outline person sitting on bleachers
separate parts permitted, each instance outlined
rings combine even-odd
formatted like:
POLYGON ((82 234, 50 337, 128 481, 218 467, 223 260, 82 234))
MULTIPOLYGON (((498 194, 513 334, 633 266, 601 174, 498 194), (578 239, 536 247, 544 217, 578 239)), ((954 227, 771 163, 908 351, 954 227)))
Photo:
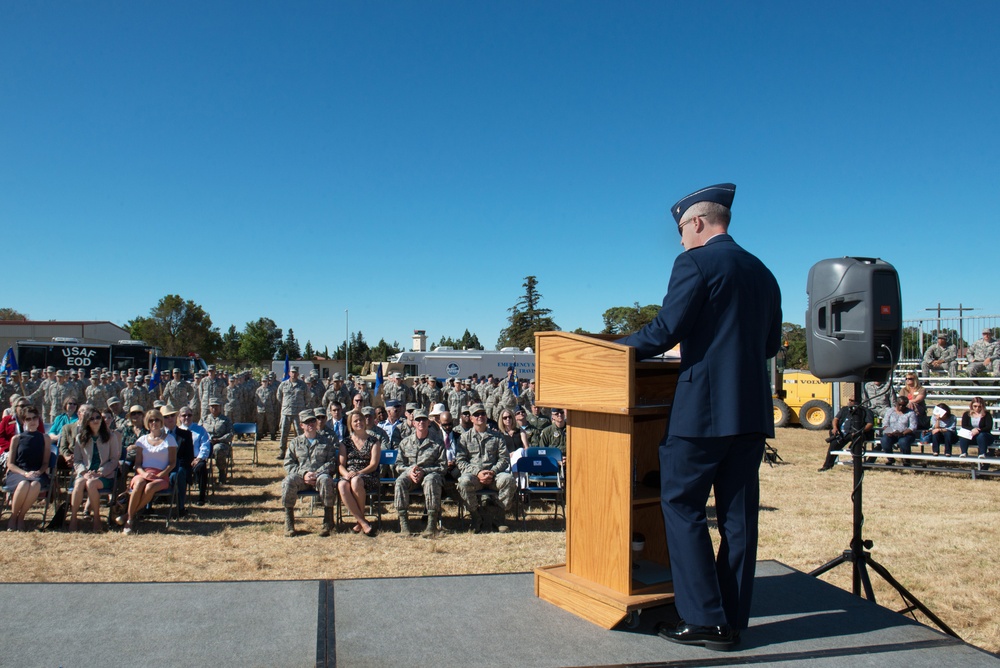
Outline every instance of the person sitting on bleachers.
POLYGON ((960 457, 967 457, 969 444, 976 444, 980 458, 986 457, 989 447, 993 443, 992 426, 992 418, 984 403, 983 397, 977 396, 970 401, 969 410, 964 412, 961 421, 961 428, 964 433, 959 433, 960 457))
MULTIPOLYGON (((907 399, 903 397, 898 397, 894 408, 886 410, 882 421, 883 432, 880 444, 882 452, 892 455, 894 445, 898 448, 900 452, 907 455, 911 453, 911 448, 914 441, 917 428, 917 421, 915 413, 909 409, 907 399)), ((886 462, 891 465, 896 462, 890 456, 886 462)), ((904 460, 904 466, 910 465, 908 460, 904 460)))
POLYGON ((970 377, 980 376, 983 372, 991 372, 996 377, 1000 364, 998 344, 992 337, 992 329, 986 327, 982 332, 982 338, 976 341, 970 346, 967 357, 968 361, 967 372, 970 377))
POLYGON ((955 345, 949 345, 946 334, 939 334, 935 345, 930 346, 925 352, 921 366, 923 377, 929 377, 932 371, 936 373, 946 372, 948 376, 953 377, 957 376, 957 349, 955 345))
POLYGON ((925 388, 920 383, 916 373, 912 372, 906 374, 905 384, 901 392, 907 400, 908 408, 916 414, 917 426, 920 430, 928 428, 929 424, 927 417, 926 405, 925 401, 927 392, 925 388))
POLYGON ((956 427, 957 420, 945 403, 938 403, 933 410, 931 417, 930 431, 932 446, 932 453, 937 456, 942 445, 946 456, 950 456, 954 445, 957 440, 956 427))

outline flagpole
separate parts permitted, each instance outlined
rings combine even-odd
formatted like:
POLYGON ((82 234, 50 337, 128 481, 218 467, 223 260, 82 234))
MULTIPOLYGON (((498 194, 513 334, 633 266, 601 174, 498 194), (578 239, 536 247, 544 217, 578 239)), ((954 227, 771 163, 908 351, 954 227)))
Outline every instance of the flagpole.
POLYGON ((349 375, 349 310, 345 308, 345 336, 346 334, 345 343, 345 382, 349 375))

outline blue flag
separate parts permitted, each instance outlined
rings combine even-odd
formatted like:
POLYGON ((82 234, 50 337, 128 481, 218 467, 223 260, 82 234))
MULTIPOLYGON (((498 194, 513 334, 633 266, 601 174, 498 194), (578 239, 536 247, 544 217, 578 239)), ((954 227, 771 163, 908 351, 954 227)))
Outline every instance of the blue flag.
POLYGON ((381 362, 377 366, 375 384, 373 394, 373 398, 378 395, 379 390, 384 380, 383 375, 381 362))
POLYGON ((158 355, 155 359, 151 377, 148 389, 151 391, 159 385, 161 380, 159 366, 158 355))
POLYGON ((2 362, 0 362, 0 372, 5 373, 9 379, 11 372, 15 372, 19 370, 13 349, 10 347, 3 357, 2 362))
POLYGON ((288 353, 286 352, 285 362, 284 367, 284 375, 282 381, 286 381, 290 379, 290 366, 288 353))

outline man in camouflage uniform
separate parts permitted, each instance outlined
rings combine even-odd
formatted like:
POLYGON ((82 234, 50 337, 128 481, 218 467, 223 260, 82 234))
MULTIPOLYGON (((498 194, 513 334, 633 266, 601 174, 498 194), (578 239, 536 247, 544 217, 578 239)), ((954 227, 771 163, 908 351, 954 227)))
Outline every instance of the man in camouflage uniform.
POLYGON ((57 383, 57 379, 55 367, 49 365, 46 369, 45 377, 41 382, 38 388, 42 390, 42 406, 43 412, 39 413, 40 418, 44 423, 48 417, 53 414, 53 408, 50 402, 50 388, 57 383))
POLYGON ((49 386, 48 393, 48 401, 51 408, 51 413, 47 422, 51 424, 62 409, 67 399, 75 399, 79 402, 75 387, 68 383, 68 372, 64 370, 60 370, 56 372, 57 383, 49 386))
POLYGON ((530 424, 527 419, 527 412, 523 406, 518 406, 514 412, 515 422, 517 427, 526 434, 530 447, 537 447, 540 431, 530 424))
POLYGON ((245 422, 242 407, 242 399, 237 377, 235 374, 229 377, 227 386, 225 403, 223 409, 224 414, 234 423, 245 422))
POLYGON ((994 376, 998 375, 998 367, 1000 367, 1000 360, 998 354, 1000 347, 992 337, 992 330, 988 328, 982 330, 982 339, 978 340, 971 345, 969 350, 967 371, 969 376, 973 377, 981 375, 984 371, 989 370, 994 376))
POLYGON ((372 398, 368 388, 367 381, 359 380, 355 386, 355 391, 352 397, 352 403, 356 397, 360 397, 361 401, 361 407, 370 406, 372 405, 372 398))
POLYGON ((369 406, 361 408, 361 413, 365 420, 366 431, 380 439, 380 446, 381 450, 390 449, 389 440, 387 433, 377 424, 375 417, 375 409, 369 406))
POLYGON ((277 440, 277 432, 278 424, 276 419, 278 414, 278 407, 274 391, 269 384, 267 375, 261 377, 259 386, 255 392, 257 432, 263 437, 270 432, 272 440, 277 440))
POLYGON ((215 365, 209 365, 208 369, 207 376, 203 378, 198 388, 199 400, 203 418, 207 414, 211 399, 217 399, 222 407, 225 405, 227 397, 227 384, 222 378, 218 377, 215 365))
POLYGON ((299 378, 299 370, 296 365, 290 368, 289 380, 281 382, 276 392, 276 400, 281 407, 280 438, 280 450, 278 456, 279 461, 285 459, 289 431, 292 427, 300 412, 307 408, 309 390, 305 382, 299 378))
POLYGON ((440 515, 442 479, 447 463, 443 444, 438 437, 430 433, 428 413, 423 409, 419 408, 413 412, 414 432, 401 442, 395 467, 396 479, 394 500, 400 523, 400 532, 404 535, 412 534, 408 521, 408 511, 411 490, 415 487, 421 487, 424 493, 427 515, 427 525, 422 535, 430 537, 437 533, 440 515))
POLYGON ((91 385, 87 387, 85 394, 87 403, 93 405, 98 411, 102 411, 106 409, 108 396, 105 388, 101 383, 101 379, 96 370, 91 376, 91 385))
POLYGON ((327 406, 333 401, 339 402, 343 408, 350 409, 352 403, 350 393, 344 383, 343 376, 338 372, 333 375, 330 386, 322 396, 322 405, 327 406))
POLYGON ((487 413, 488 419, 497 422, 499 417, 498 402, 502 394, 502 390, 498 381, 490 374, 481 392, 483 403, 487 413))
POLYGON ((527 389, 523 391, 518 399, 520 405, 524 406, 528 410, 530 410, 530 406, 535 404, 535 383, 534 379, 529 379, 527 389))
POLYGON ((948 345, 946 335, 940 334, 937 338, 937 343, 926 350, 921 367, 923 377, 929 377, 932 372, 946 372, 948 376, 957 377, 957 349, 955 345, 948 345))
POLYGON ((529 408, 529 411, 526 415, 526 419, 534 428, 540 432, 551 424, 551 420, 545 415, 545 411, 539 406, 533 403, 529 408))
POLYGON ((457 416, 461 414, 461 409, 469 404, 468 398, 468 394, 464 389, 462 379, 455 378, 453 381, 453 387, 447 398, 449 411, 452 415, 457 416))
POLYGON ((126 378, 126 387, 120 392, 120 397, 124 405, 131 407, 135 405, 144 406, 142 394, 135 386, 135 378, 130 376, 126 378))
POLYGON ((407 393, 403 381, 402 373, 395 372, 390 375, 390 382, 383 384, 381 391, 384 404, 387 405, 389 401, 395 401, 402 405, 407 404, 407 393))
POLYGON ((565 460, 566 453, 566 423, 564 411, 560 408, 552 408, 551 413, 552 423, 543 429, 538 439, 538 447, 554 448, 558 448, 565 460))
POLYGON ((318 421, 312 410, 307 409, 298 413, 299 427, 299 434, 289 445, 284 463, 286 475, 282 485, 282 503, 285 510, 285 532, 288 537, 294 536, 294 510, 298 492, 307 489, 316 489, 324 506, 324 518, 320 536, 326 537, 330 535, 333 523, 333 509, 337 498, 333 478, 337 470, 336 447, 327 435, 318 431, 318 421))
POLYGON ((427 382, 423 387, 421 402, 421 406, 428 411, 432 410, 436 404, 442 403, 442 395, 436 378, 432 376, 427 378, 427 382))
POLYGON ((460 447, 457 454, 457 465, 461 473, 458 484, 458 490, 464 504, 469 509, 473 532, 479 533, 487 528, 479 511, 478 491, 485 488, 497 491, 502 508, 500 521, 493 523, 500 532, 508 531, 502 514, 510 510, 514 502, 516 490, 514 478, 509 471, 510 465, 509 456, 503 439, 498 432, 488 429, 485 407, 477 402, 470 407, 474 428, 461 435, 460 447))
POLYGON ((172 374, 172 379, 165 385, 162 395, 163 400, 167 403, 179 408, 180 407, 188 406, 194 394, 194 389, 189 382, 182 378, 181 368, 174 368, 172 374))
POLYGON ((234 434, 231 420, 222 414, 222 404, 218 398, 212 398, 209 404, 209 414, 202 420, 201 425, 208 434, 219 473, 219 484, 225 484, 227 480, 228 466, 228 461, 232 446, 231 445, 234 434))

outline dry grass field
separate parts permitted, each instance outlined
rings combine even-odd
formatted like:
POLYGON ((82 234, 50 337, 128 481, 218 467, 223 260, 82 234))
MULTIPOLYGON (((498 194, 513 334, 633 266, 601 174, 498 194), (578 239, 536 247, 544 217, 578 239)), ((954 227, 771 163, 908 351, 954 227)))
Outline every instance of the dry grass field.
MULTIPOLYGON (((563 562, 564 541, 560 526, 548 520, 532 520, 528 531, 485 535, 450 533, 434 540, 404 538, 392 532, 395 516, 387 515, 386 532, 373 540, 347 532, 324 539, 317 536, 321 515, 299 511, 298 537, 284 538, 278 501, 282 472, 273 442, 262 443, 260 466, 248 467, 249 451, 237 451, 238 468, 232 483, 203 508, 191 507, 190 515, 167 530, 155 515, 142 523, 138 535, 50 532, 0 533, 0 559, 4 565, 4 579, 19 581, 174 581, 344 578, 531 571, 535 566, 563 562)), ((866 538, 874 540, 874 557, 966 640, 995 653, 1000 649, 1000 583, 992 576, 1000 555, 995 523, 1000 500, 1000 481, 931 474, 876 471, 865 475, 866 538)), ((763 466, 760 559, 775 559, 806 572, 837 556, 847 546, 851 533, 850 470, 845 466, 826 473, 817 473, 825 445, 820 434, 794 428, 779 430, 775 443, 784 462, 774 467, 763 466)), ((879 601, 893 610, 901 607, 895 592, 873 576, 879 601)), ((850 589, 850 568, 842 565, 823 578, 845 589, 850 589)), ((453 507, 445 521, 456 527, 453 507)))

